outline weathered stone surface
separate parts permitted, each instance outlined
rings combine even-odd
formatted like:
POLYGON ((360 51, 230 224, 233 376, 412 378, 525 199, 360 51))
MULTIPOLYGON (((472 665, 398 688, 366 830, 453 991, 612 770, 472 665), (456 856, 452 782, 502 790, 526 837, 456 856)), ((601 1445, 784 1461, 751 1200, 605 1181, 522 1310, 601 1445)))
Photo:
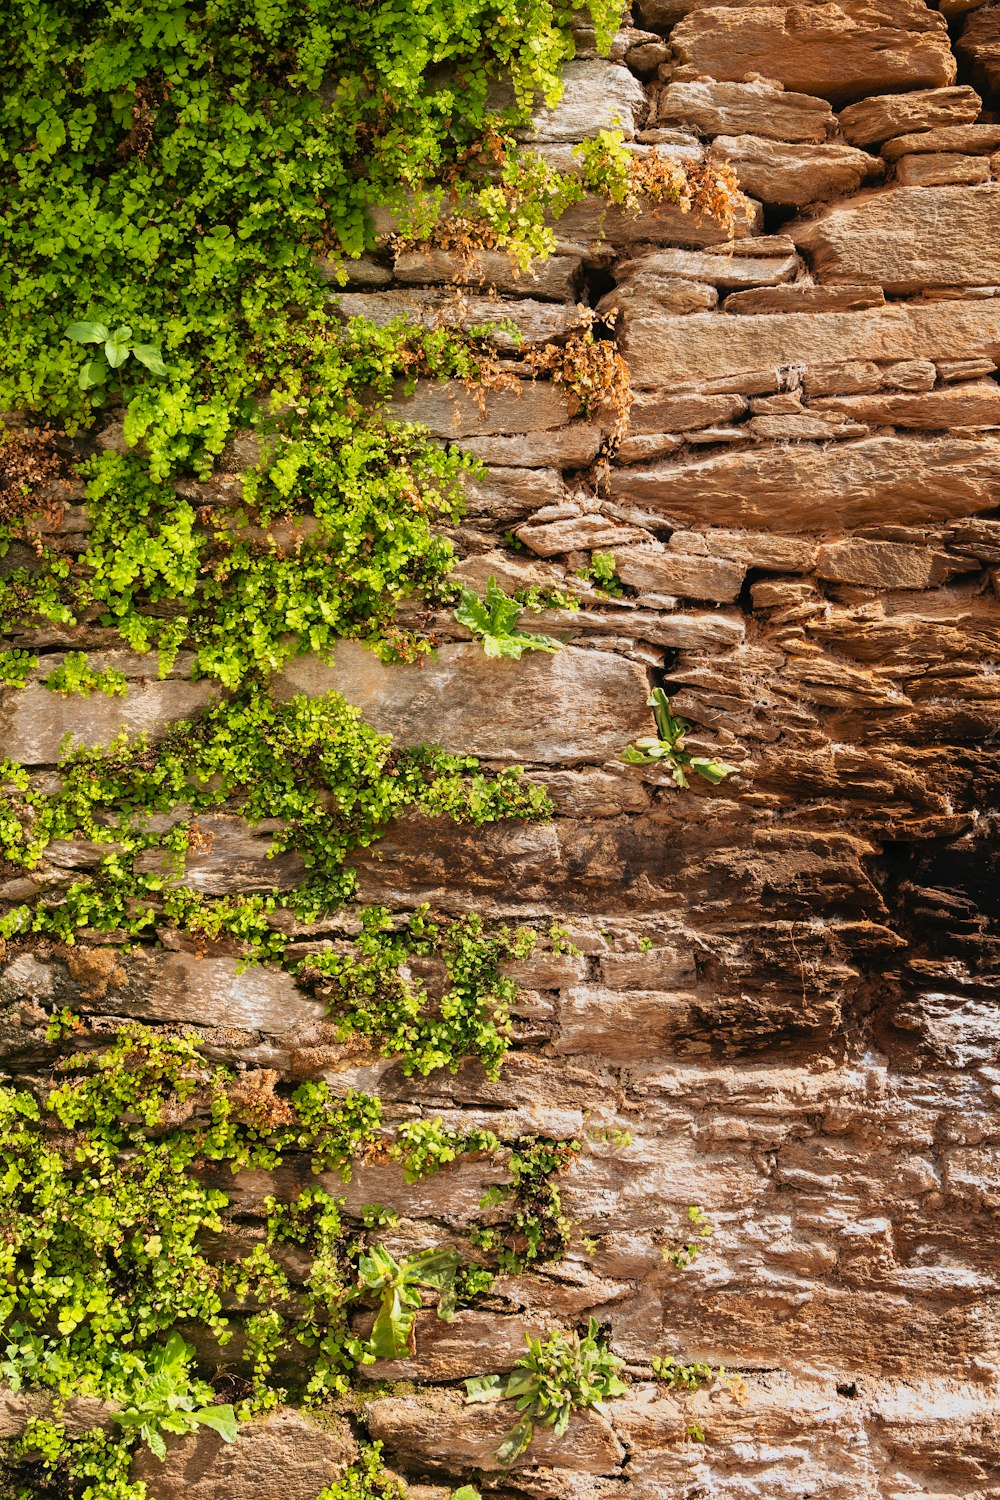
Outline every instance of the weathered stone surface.
POLYGON ((715 286, 677 276, 645 276, 640 273, 625 285, 619 286, 604 296, 598 304, 598 312, 604 314, 614 309, 627 308, 631 311, 645 307, 652 307, 679 314, 711 310, 718 304, 718 292, 715 286))
POLYGON ((748 135, 789 142, 823 141, 833 132, 836 122, 829 102, 809 95, 787 92, 764 80, 743 83, 718 81, 708 78, 670 83, 660 93, 656 116, 660 122, 687 125, 708 136, 727 135, 748 135))
POLYGON ((875 96, 849 106, 841 111, 838 118, 840 128, 845 138, 852 144, 863 147, 879 145, 886 140, 912 131, 931 130, 941 126, 968 124, 977 120, 982 109, 982 100, 974 90, 966 86, 949 87, 875 96))
POLYGON ((732 562, 710 557, 686 556, 675 551, 648 547, 627 546, 615 548, 616 573, 623 582, 643 592, 732 603, 739 595, 744 577, 744 569, 732 562))
POLYGON ((872 7, 855 0, 845 0, 822 9, 808 5, 760 5, 698 8, 684 18, 673 31, 670 41, 679 60, 716 79, 738 81, 754 73, 780 81, 786 88, 822 97, 841 105, 879 92, 950 85, 956 72, 943 19, 918 0, 886 0, 872 7))
POLYGON ((896 163, 896 181, 903 186, 935 186, 959 183, 972 185, 988 181, 991 175, 990 163, 987 158, 946 153, 931 153, 924 155, 913 154, 901 157, 896 163))
MULTIPOLYGON (((918 353, 925 358, 966 358, 991 353, 1000 341, 1000 301, 955 301, 943 306, 893 305, 867 313, 816 314, 806 318, 789 314, 762 315, 752 320, 699 315, 682 318, 651 316, 627 323, 623 340, 635 386, 655 389, 703 382, 771 367, 812 366, 855 361, 904 361, 918 353)), ((840 282, 857 281, 846 273, 828 278, 840 282)), ((918 194, 958 190, 898 190, 918 194)))
POLYGON ((497 324, 493 338, 498 348, 510 353, 515 347, 560 337, 580 325, 580 313, 574 305, 544 302, 528 296, 484 296, 471 294, 463 287, 339 293, 334 301, 347 317, 366 317, 381 327, 402 315, 432 328, 443 325, 465 328, 497 324), (504 324, 513 324, 520 334, 522 343, 518 344, 504 324))
MULTIPOLYGON (((619 254, 639 245, 656 245, 700 248, 729 245, 729 232, 726 226, 710 216, 687 212, 668 202, 647 204, 641 213, 612 204, 603 198, 590 195, 569 207, 554 225, 558 250, 565 255, 580 257, 609 252, 612 246, 619 254)), ((735 232, 739 237, 759 234, 763 224, 763 206, 747 197, 735 213, 735 232)))
POLYGON ((547 381, 519 381, 512 387, 486 392, 473 391, 460 381, 419 382, 413 395, 397 397, 389 407, 397 420, 425 424, 434 436, 455 440, 471 435, 480 436, 518 432, 533 432, 560 428, 574 415, 577 403, 562 387, 547 381))
POLYGON ((755 532, 731 531, 713 528, 705 532, 673 531, 668 543, 668 549, 694 554, 698 553, 732 560, 745 568, 760 568, 794 572, 809 571, 815 562, 816 546, 807 541, 780 535, 763 535, 755 532))
POLYGON ((539 556, 548 557, 579 550, 604 549, 644 539, 645 533, 595 514, 586 514, 575 517, 538 524, 529 524, 519 527, 516 532, 517 539, 539 556))
POLYGON ((884 169, 878 158, 841 143, 817 144, 788 144, 750 135, 720 135, 713 143, 712 156, 733 164, 741 189, 768 204, 800 206, 856 191, 867 179, 881 176, 884 169))
POLYGON ((860 310, 884 305, 885 297, 881 287, 863 286, 845 286, 821 287, 805 283, 796 283, 782 286, 756 288, 731 294, 725 299, 723 310, 728 313, 747 314, 794 312, 806 313, 860 310))
MULTIPOLYGON (((617 268, 618 290, 655 306, 658 300, 657 288, 662 279, 684 278, 725 288, 768 286, 791 280, 800 265, 794 254, 777 257, 757 257, 668 249, 654 251, 638 260, 625 262, 617 268)), ((607 300, 611 301, 617 294, 612 292, 607 300)))
POLYGON ((562 97, 552 109, 538 108, 533 115, 529 134, 535 142, 577 142, 595 135, 604 128, 621 129, 626 138, 632 138, 644 122, 648 106, 645 91, 628 68, 598 58, 573 60, 564 68, 562 97))
POLYGON ((866 422, 926 430, 940 430, 955 427, 989 428, 1000 425, 1000 386, 992 382, 956 385, 915 395, 886 394, 821 397, 811 403, 810 410, 833 411, 866 422))
POLYGON ((456 252, 428 249, 403 252, 396 256, 393 274, 399 282, 416 286, 462 285, 491 288, 505 295, 550 299, 561 302, 574 296, 582 260, 578 255, 556 254, 535 262, 525 269, 503 251, 480 251, 465 257, 456 252))
POLYGON ((884 589, 919 589, 931 587, 950 576, 954 570, 946 554, 915 546, 856 538, 852 538, 820 547, 815 570, 821 578, 884 589))
POLYGON ((463 437, 461 444, 463 450, 470 452, 487 464, 525 468, 545 468, 552 467, 575 469, 588 467, 597 457, 606 436, 605 430, 593 422, 578 421, 565 426, 525 434, 463 437))
POLYGON ((974 80, 992 91, 996 91, 1000 78, 1000 16, 993 6, 978 11, 966 20, 957 44, 958 56, 971 68, 974 80))
POLYGON ((798 245, 808 251, 816 280, 824 282, 879 281, 888 291, 915 292, 930 286, 980 286, 1000 283, 1000 183, 966 189, 961 187, 919 188, 899 187, 827 212, 824 216, 789 230, 798 245))
MULTIPOLYGON (((641 733, 648 719, 645 674, 618 656, 568 647, 556 653, 528 652, 520 662, 487 659, 477 644, 441 646, 436 659, 421 666, 385 666, 367 649, 345 642, 338 647, 335 666, 327 666, 308 656, 290 664, 281 676, 288 690, 316 693, 335 690, 362 709, 366 720, 402 745, 438 743, 446 749, 495 759, 574 763, 612 759, 629 737, 641 733)), ((561 616, 560 625, 572 630, 572 617, 561 616)))
POLYGON ((105 745, 123 728, 132 734, 145 733, 155 738, 164 734, 172 721, 192 716, 214 699, 217 691, 208 681, 154 681, 130 683, 126 697, 110 698, 96 692, 86 699, 78 695, 60 695, 32 683, 16 694, 9 695, 0 712, 0 741, 5 755, 25 765, 52 765, 58 760, 62 741, 70 734, 75 744, 105 745))
POLYGON ((684 432, 718 423, 724 423, 746 411, 747 405, 745 398, 739 394, 705 395, 695 394, 675 396, 639 391, 630 410, 629 434, 684 432))
POLYGON ((985 124, 960 124, 941 126, 933 129, 904 134, 886 141, 882 147, 882 155, 891 162, 905 155, 916 153, 955 153, 989 155, 1000 147, 1000 126, 985 124))
POLYGON ((155 953, 136 960, 130 978, 143 987, 142 1011, 152 1020, 218 1027, 237 1027, 276 1036, 288 1036, 324 1020, 324 1007, 301 992, 290 975, 279 970, 259 967, 241 967, 233 957, 201 957, 184 952, 155 953))
POLYGON ((243 1426, 237 1441, 228 1445, 210 1430, 168 1442, 168 1458, 162 1463, 144 1448, 133 1465, 132 1476, 146 1482, 151 1500, 261 1500, 280 1491, 283 1500, 314 1500, 321 1490, 341 1476, 358 1452, 346 1420, 327 1417, 320 1424, 293 1410, 281 1410, 243 1426))
POLYGON ((738 526, 791 533, 828 530, 832 525, 848 529, 880 520, 889 513, 898 524, 917 524, 970 514, 988 508, 1000 475, 1000 441, 993 439, 929 439, 920 442, 896 437, 874 437, 829 448, 742 451, 686 461, 669 461, 638 470, 615 472, 611 479, 611 490, 626 515, 653 512, 670 520, 738 526))

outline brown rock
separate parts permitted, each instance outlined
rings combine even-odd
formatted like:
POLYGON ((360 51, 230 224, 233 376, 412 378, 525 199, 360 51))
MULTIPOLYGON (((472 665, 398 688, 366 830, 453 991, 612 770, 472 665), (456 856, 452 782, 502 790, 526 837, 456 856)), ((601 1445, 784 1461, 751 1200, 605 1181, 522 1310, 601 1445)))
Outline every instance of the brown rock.
MULTIPOLYGON (((96 692, 86 699, 78 695, 62 695, 31 683, 15 694, 9 695, 0 712, 0 737, 6 757, 25 765, 54 764, 59 758, 61 741, 71 733, 74 743, 92 746, 108 744, 123 728, 131 734, 147 734, 154 740, 164 735, 172 722, 195 715, 217 696, 217 689, 208 681, 155 680, 130 683, 125 697, 110 698, 96 692)), ((150 672, 155 672, 155 660, 149 663, 150 672)))
POLYGON ((578 517, 538 524, 529 523, 518 528, 515 534, 520 541, 538 556, 549 557, 579 550, 603 549, 643 540, 646 534, 597 514, 585 514, 578 517))
POLYGON ((956 49, 960 58, 971 68, 974 79, 991 92, 995 92, 1000 84, 1000 16, 995 7, 991 6, 976 12, 966 21, 956 49))
POLYGON ((887 159, 893 161, 905 155, 916 153, 955 153, 989 155, 1000 146, 1000 126, 984 124, 945 125, 934 129, 910 133, 887 140, 882 147, 882 155, 887 159))
POLYGON ((577 405, 575 398, 555 383, 544 381, 518 381, 514 386, 487 392, 470 391, 462 381, 420 381, 411 396, 401 395, 391 402, 389 410, 398 420, 426 425, 434 436, 455 440, 463 437, 535 432, 560 428, 571 418, 577 405))
POLYGON ((593 423, 578 421, 554 429, 510 436, 463 437, 461 444, 463 450, 472 453, 486 464, 530 468, 546 468, 550 466, 573 469, 585 468, 595 461, 605 437, 605 430, 593 423))
POLYGON ((632 311, 648 307, 679 314, 712 310, 718 304, 718 290, 713 286, 675 276, 644 276, 640 274, 627 284, 617 287, 602 298, 598 305, 597 312, 604 314, 615 308, 632 311))
POLYGON ((716 524, 791 533, 853 528, 879 522, 889 513, 897 524, 918 524, 971 514, 988 508, 1000 476, 1000 440, 989 438, 916 440, 898 437, 874 437, 831 447, 759 449, 714 455, 701 459, 668 461, 645 469, 614 471, 609 486, 623 513, 655 514, 679 523, 716 524))
MULTIPOLYGON (((729 229, 711 216, 686 212, 671 203, 649 203, 641 212, 609 203, 603 198, 589 195, 581 201, 570 206, 555 224, 557 249, 565 255, 581 257, 606 252, 612 247, 619 253, 625 253, 637 246, 657 245, 700 248, 729 245, 729 229)), ((763 206, 746 197, 735 213, 735 234, 740 237, 758 235, 763 225, 763 206)))
POLYGON ((730 294, 724 301, 723 310, 728 313, 747 314, 790 312, 819 312, 850 311, 883 306, 886 301, 881 287, 856 286, 819 287, 804 282, 768 288, 759 288, 730 294))
POLYGON ((200 956, 184 952, 145 954, 134 959, 129 974, 142 985, 141 1014, 150 1021, 176 1021, 215 1027, 236 1027, 273 1036, 293 1035, 322 1021, 326 1012, 322 1004, 303 995, 290 975, 274 968, 252 967, 241 969, 235 958, 200 956))
POLYGON ((401 315, 429 327, 450 326, 464 328, 493 324, 497 325, 491 336, 497 347, 507 352, 524 345, 561 337, 580 325, 580 315, 575 305, 544 302, 528 296, 491 297, 476 295, 458 287, 338 293, 332 301, 349 317, 364 316, 380 327, 401 315), (506 324, 512 324, 521 336, 521 344, 516 343, 506 324))
POLYGON ((527 269, 521 269, 511 257, 500 251, 480 251, 465 257, 456 252, 430 249, 402 252, 395 257, 394 272, 396 280, 407 285, 424 286, 460 285, 493 288, 508 296, 528 296, 562 302, 574 298, 581 268, 581 257, 574 255, 556 254, 532 263, 527 269))
POLYGON ((888 542, 851 538, 819 548, 816 570, 821 578, 881 589, 923 589, 934 585, 951 576, 955 568, 945 554, 930 549, 888 542))
POLYGON ((781 442, 787 441, 824 440, 836 435, 861 435, 866 429, 854 427, 853 431, 849 431, 843 422, 807 412, 796 414, 770 415, 753 416, 745 425, 749 432, 757 440, 781 442))
POLYGON ((628 464, 651 461, 657 458, 666 456, 679 448, 685 440, 683 436, 666 433, 632 434, 620 442, 616 451, 616 457, 619 462, 628 464))
MULTIPOLYGON (((442 645, 436 659, 417 666, 385 666, 367 649, 347 641, 338 647, 335 666, 328 666, 309 656, 291 662, 281 676, 285 691, 323 692, 335 689, 361 708, 367 721, 402 745, 440 743, 447 750, 498 759, 578 763, 610 759, 647 721, 645 675, 621 657, 598 651, 568 647, 556 653, 529 652, 519 661, 487 659, 477 644, 442 645)), ((572 617, 560 613, 560 626, 573 629, 572 617)), ((527 618, 525 629, 536 629, 535 618, 527 618)))
POLYGON ((842 110, 838 118, 842 134, 852 144, 865 147, 880 144, 884 141, 913 131, 932 130, 938 127, 973 123, 982 111, 982 100, 974 90, 965 85, 877 96, 865 99, 842 110))
MULTIPOLYGON (((601 129, 612 128, 621 130, 627 139, 631 139, 644 122, 649 107, 645 90, 627 67, 598 58, 570 60, 563 69, 561 98, 553 107, 537 109, 533 114, 530 129, 524 132, 533 142, 576 142, 596 135, 601 129)), ((497 98, 496 103, 502 106, 508 101, 497 98)), ((512 89, 509 94, 509 104, 514 102, 512 89)))
POLYGON ((803 388, 808 396, 860 392, 878 391, 883 382, 882 371, 878 365, 869 361, 854 361, 846 364, 838 364, 806 370, 803 376, 803 388))
POLYGON ((946 153, 929 153, 925 155, 914 154, 901 157, 896 164, 896 181, 903 186, 933 186, 951 184, 978 184, 989 180, 991 175, 990 163, 987 158, 946 153))
POLYGON ((732 163, 742 190, 765 203, 799 207, 836 196, 854 193, 866 179, 882 175, 884 169, 878 158, 844 144, 787 144, 750 135, 736 136, 722 135, 713 142, 712 156, 732 163))
POLYGON ((732 603, 739 597, 744 577, 744 569, 735 563, 712 557, 687 556, 673 550, 669 551, 659 548, 630 546, 615 549, 616 574, 625 583, 643 592, 732 603))
POLYGON ((737 81, 754 72, 781 82, 786 88, 826 98, 835 104, 845 104, 874 93, 951 85, 956 71, 944 20, 918 0, 884 0, 876 6, 844 0, 839 4, 700 8, 687 15, 675 28, 670 38, 679 61, 715 79, 737 81))
POLYGON ((819 282, 878 281, 887 291, 916 292, 930 286, 982 286, 1000 283, 1000 188, 1000 184, 975 187, 895 188, 828 211, 824 216, 789 230, 799 246, 809 252, 814 275, 819 282))
POLYGON ((689 553, 703 552, 708 555, 730 559, 744 568, 760 568, 794 572, 810 571, 814 563, 816 551, 815 545, 806 541, 778 535, 770 536, 759 533, 718 529, 714 528, 703 533, 679 530, 673 532, 667 545, 669 550, 677 549, 689 553))
POLYGON ((649 392, 638 392, 630 412, 629 434, 683 432, 728 421, 746 411, 747 404, 745 398, 737 394, 706 395, 694 394, 675 396, 649 392))
POLYGON ((378 1361, 373 1365, 359 1367, 359 1373, 371 1380, 416 1380, 442 1382, 509 1371, 525 1351, 525 1335, 537 1338, 549 1330, 539 1320, 529 1323, 520 1318, 467 1310, 458 1312, 450 1323, 443 1321, 432 1311, 418 1313, 415 1326, 415 1356, 407 1359, 378 1361))
POLYGON ((859 395, 816 399, 809 410, 838 412, 846 416, 877 425, 886 424, 921 430, 945 430, 953 427, 972 428, 988 428, 1000 425, 1000 386, 993 382, 981 382, 976 384, 958 385, 914 395, 859 395))
POLYGON ((799 266, 798 258, 793 254, 776 257, 750 257, 734 254, 716 254, 678 249, 661 249, 621 264, 617 270, 619 288, 650 303, 655 302, 656 288, 662 279, 684 278, 728 288, 767 286, 791 280, 799 266))
POLYGON ((465 479, 466 510, 469 517, 486 518, 495 523, 506 525, 513 521, 520 520, 546 505, 563 503, 568 496, 559 473, 554 469, 533 469, 492 467, 483 479, 465 479))
POLYGON ((346 1420, 326 1416, 321 1424, 293 1410, 281 1410, 242 1426, 238 1439, 229 1445, 208 1429, 183 1438, 168 1438, 168 1455, 162 1463, 143 1447, 132 1467, 132 1478, 146 1481, 151 1500, 220 1500, 261 1500, 267 1496, 280 1494, 283 1500, 314 1500, 321 1490, 342 1475, 358 1452, 346 1420))
POLYGON ((782 141, 823 141, 833 132, 835 120, 829 103, 810 95, 786 92, 765 80, 744 83, 700 79, 670 83, 660 94, 657 110, 658 121, 688 125, 704 135, 748 135, 782 141))
MULTIPOLYGON (((769 367, 779 369, 802 365, 807 369, 834 362, 905 361, 918 353, 926 359, 976 357, 991 353, 1000 341, 1000 303, 989 300, 931 305, 895 305, 868 312, 815 314, 805 318, 791 314, 765 314, 752 319, 697 315, 685 317, 652 316, 627 323, 620 343, 629 361, 633 384, 639 388, 669 389, 769 367)), ((919 197, 957 190, 898 190, 919 197)), ((830 279, 848 282, 847 274, 830 279)))

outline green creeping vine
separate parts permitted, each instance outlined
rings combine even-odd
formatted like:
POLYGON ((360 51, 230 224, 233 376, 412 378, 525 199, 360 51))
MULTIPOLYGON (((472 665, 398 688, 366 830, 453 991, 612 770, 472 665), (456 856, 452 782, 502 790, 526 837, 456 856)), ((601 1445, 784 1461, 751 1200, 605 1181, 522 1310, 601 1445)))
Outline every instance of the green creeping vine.
MULTIPOLYGON (((505 1261, 481 1250, 466 1264, 456 1246, 438 1246, 398 1259, 374 1236, 392 1225, 393 1215, 373 1208, 352 1223, 323 1173, 349 1179, 357 1161, 393 1156, 407 1163, 410 1179, 440 1165, 417 1148, 413 1128, 387 1138, 378 1100, 353 1091, 337 1099, 325 1083, 308 1082, 284 1091, 270 1072, 237 1073, 206 1063, 195 1037, 163 1036, 133 1022, 103 1047, 74 1020, 55 1021, 49 1035, 78 1041, 55 1063, 53 1085, 42 1098, 27 1089, 0 1089, 0 1324, 0 1376, 13 1386, 48 1389, 57 1401, 52 1421, 35 1422, 20 1443, 21 1464, 101 1482, 81 1493, 104 1499, 145 1495, 142 1485, 129 1483, 121 1457, 143 1439, 162 1457, 165 1436, 209 1425, 230 1441, 237 1422, 290 1396, 319 1407, 348 1391, 353 1367, 412 1354, 415 1313, 433 1292, 440 1317, 450 1317, 456 1305, 486 1292, 505 1261), (237 1237, 217 1169, 266 1171, 305 1160, 319 1180, 284 1201, 268 1197, 258 1233, 237 1237), (83 1394, 114 1402, 117 1437, 94 1430, 71 1442, 60 1425, 60 1401, 83 1394), (223 1347, 236 1336, 237 1356, 226 1381, 237 1406, 219 1399, 199 1370, 193 1340, 207 1336, 223 1347), (311 1262, 304 1281, 293 1279, 283 1246, 304 1248, 311 1262), (356 1307, 376 1313, 368 1333, 353 1314, 356 1307), (212 1237, 228 1249, 211 1253, 212 1237)), ((536 1150, 535 1142, 505 1144, 486 1131, 463 1141, 450 1137, 451 1156, 466 1150, 508 1153, 514 1176, 506 1193, 506 1234, 521 1245, 519 1265, 532 1264, 549 1237, 541 1224, 532 1236, 523 1231, 529 1208, 516 1163, 536 1150)), ((545 1174, 561 1171, 560 1143, 549 1143, 545 1174)), ((439 1121, 425 1121, 422 1139, 448 1138, 439 1121)), ((40 1470, 36 1489, 23 1494, 49 1493, 40 1470)))

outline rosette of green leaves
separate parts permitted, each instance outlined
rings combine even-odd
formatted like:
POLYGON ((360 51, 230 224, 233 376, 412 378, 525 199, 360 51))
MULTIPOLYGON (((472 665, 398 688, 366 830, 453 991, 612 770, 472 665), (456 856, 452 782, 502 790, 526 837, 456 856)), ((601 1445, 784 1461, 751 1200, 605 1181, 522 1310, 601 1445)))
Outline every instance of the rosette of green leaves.
POLYGON ((487 656, 519 659, 525 650, 542 650, 552 652, 561 649, 561 643, 546 635, 521 631, 516 626, 523 609, 518 601, 506 595, 493 577, 489 577, 485 599, 481 599, 474 591, 466 587, 462 589, 460 604, 455 612, 455 618, 478 637, 487 656))
POLYGON ((596 1319, 590 1318, 587 1333, 557 1331, 544 1339, 528 1339, 528 1350, 507 1377, 489 1376, 466 1380, 467 1400, 471 1403, 514 1400, 521 1415, 497 1451, 497 1461, 506 1467, 525 1451, 531 1442, 536 1420, 553 1426, 557 1435, 564 1435, 573 1410, 602 1407, 603 1400, 626 1393, 626 1387, 617 1374, 624 1362, 612 1353, 602 1338, 596 1319))
POLYGON ((166 1446, 163 1434, 184 1435, 201 1427, 210 1427, 226 1442, 233 1442, 237 1435, 237 1423, 232 1405, 209 1404, 214 1393, 207 1383, 191 1376, 190 1365, 193 1351, 174 1330, 164 1344, 151 1353, 142 1380, 136 1382, 127 1405, 115 1415, 114 1421, 126 1429, 138 1430, 139 1436, 162 1461, 166 1456, 166 1446))
POLYGON ((669 701, 663 689, 657 688, 652 691, 646 703, 653 709, 658 734, 654 736, 640 738, 622 752, 620 759, 629 764, 641 765, 661 762, 669 768, 676 784, 685 788, 689 786, 686 772, 692 771, 713 785, 717 785, 738 768, 720 760, 693 755, 683 747, 689 726, 686 720, 672 714, 669 701))
POLYGON ((444 1321, 452 1321, 455 1308, 455 1276, 461 1262, 457 1252, 451 1248, 430 1249, 399 1263, 381 1245, 374 1245, 360 1257, 358 1286, 351 1295, 377 1299, 377 1313, 368 1345, 368 1353, 376 1359, 406 1358, 414 1353, 413 1329, 416 1313, 422 1306, 421 1287, 438 1291, 437 1315, 444 1321))

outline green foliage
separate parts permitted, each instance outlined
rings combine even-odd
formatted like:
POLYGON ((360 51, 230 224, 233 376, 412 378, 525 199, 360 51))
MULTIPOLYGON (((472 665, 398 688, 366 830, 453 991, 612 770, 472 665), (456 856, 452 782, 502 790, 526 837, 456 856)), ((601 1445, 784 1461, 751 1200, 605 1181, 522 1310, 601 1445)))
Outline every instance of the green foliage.
POLYGON ((110 697, 125 696, 127 689, 127 680, 123 673, 113 668, 96 671, 91 668, 87 654, 83 652, 69 652, 61 666, 52 670, 42 680, 42 685, 52 691, 68 695, 75 693, 87 698, 94 690, 110 697))
POLYGON ((392 1151, 394 1157, 402 1161, 407 1182, 413 1182, 433 1174, 462 1155, 473 1152, 494 1152, 500 1148, 500 1140, 493 1132, 481 1129, 460 1131, 447 1127, 438 1119, 423 1119, 404 1123, 398 1128, 392 1151))
POLYGON ((602 1406, 605 1400, 625 1393, 627 1388, 617 1374, 624 1362, 611 1352, 601 1335, 597 1320, 590 1318, 587 1333, 557 1331, 543 1339, 528 1339, 528 1353, 521 1357, 508 1377, 490 1376, 466 1380, 467 1398, 471 1403, 513 1399, 521 1415, 497 1452, 497 1461, 508 1466, 530 1446, 536 1421, 552 1425, 557 1435, 565 1434, 572 1411, 602 1406))
POLYGON ((578 576, 592 582, 600 592, 613 597, 620 597, 624 592, 623 586, 616 573, 616 562, 614 552, 595 550, 592 554, 589 566, 580 570, 578 576))
POLYGON ((692 771, 714 786, 738 769, 720 760, 693 755, 684 748, 686 735, 689 727, 686 721, 672 714, 669 700, 662 689, 655 688, 646 702, 653 708, 658 736, 641 738, 623 752, 620 758, 627 763, 638 765, 661 763, 670 769, 673 781, 680 787, 688 788, 687 772, 692 771))
POLYGON ((212 1387, 205 1382, 192 1378, 190 1364, 194 1352, 175 1331, 171 1331, 165 1343, 151 1350, 141 1379, 135 1382, 123 1408, 115 1414, 114 1421, 127 1430, 134 1429, 155 1455, 163 1461, 166 1457, 165 1433, 184 1435, 201 1427, 211 1428, 226 1442, 233 1442, 238 1434, 233 1406, 212 1403, 212 1387))
POLYGON ((108 325, 98 322, 77 322, 70 325, 65 331, 65 337, 76 343, 104 345, 101 352, 82 366, 77 377, 81 391, 105 384, 112 369, 118 372, 132 355, 154 376, 166 377, 170 374, 163 361, 160 349, 152 345, 135 342, 131 326, 124 324, 111 331, 108 325))
POLYGON ((711 1383, 717 1378, 719 1371, 709 1364, 702 1362, 683 1363, 664 1356, 652 1356, 651 1367, 654 1376, 672 1390, 692 1394, 711 1383))
POLYGON ((461 601, 455 612, 455 618, 479 638, 487 657, 507 657, 519 660, 525 650, 542 650, 552 652, 560 649, 560 643, 551 637, 522 631, 517 628, 517 622, 522 612, 522 606, 499 588, 494 578, 489 577, 484 601, 470 588, 462 588, 461 601))
POLYGON ((19 688, 24 687, 32 671, 38 664, 37 656, 24 650, 15 649, 0 651, 0 686, 19 688))
POLYGON ((694 1263, 707 1247, 705 1242, 712 1236, 713 1230, 711 1223, 700 1206, 692 1205, 687 1209, 687 1216, 692 1229, 691 1239, 673 1248, 665 1247, 662 1252, 663 1258, 680 1270, 694 1263))
POLYGON ((422 1305, 421 1288, 428 1288, 438 1293, 437 1314, 443 1321, 452 1321, 455 1308, 455 1280, 460 1258, 454 1249, 430 1249, 398 1263, 382 1246, 375 1244, 361 1257, 358 1264, 359 1283, 353 1294, 376 1302, 377 1311, 368 1346, 374 1359, 396 1359, 409 1357, 414 1353, 413 1330, 416 1313, 422 1305))
POLYGON ((381 1462, 381 1444, 377 1443, 363 1449, 359 1459, 346 1470, 340 1479, 323 1489, 315 1500, 406 1500, 406 1491, 386 1475, 381 1462))
POLYGON ((481 1201, 482 1209, 501 1209, 501 1220, 473 1231, 472 1242, 495 1258, 499 1271, 515 1275, 538 1260, 559 1260, 569 1246, 573 1224, 562 1210, 558 1178, 567 1169, 580 1147, 576 1140, 555 1140, 543 1137, 526 1137, 518 1142, 508 1161, 511 1182, 489 1188, 481 1201))

